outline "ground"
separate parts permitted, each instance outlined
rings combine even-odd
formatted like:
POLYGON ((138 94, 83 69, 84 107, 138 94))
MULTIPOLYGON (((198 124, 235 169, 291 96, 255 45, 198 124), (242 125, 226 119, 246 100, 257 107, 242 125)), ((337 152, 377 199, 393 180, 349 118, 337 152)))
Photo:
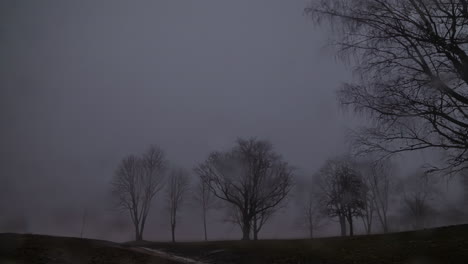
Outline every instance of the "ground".
POLYGON ((461 225, 418 231, 397 233, 382 235, 358 236, 350 238, 324 238, 309 240, 272 240, 250 241, 226 241, 183 243, 140 243, 139 246, 148 247, 195 259, 209 263, 326 263, 357 263, 361 264, 374 263, 430 264, 443 263, 468 263, 468 225, 461 225))
POLYGON ((361 264, 372 263, 432 264, 441 263, 468 263, 468 224, 410 232, 406 232, 381 235, 357 236, 350 238, 324 238, 309 240, 278 240, 191 242, 180 243, 146 242, 132 242, 121 244, 106 241, 34 235, 0 234, 0 264, 13 263, 17 264, 26 263, 91 263, 95 264, 104 263, 116 263, 120 264, 141 263, 167 264, 188 263, 181 259, 170 260, 163 252, 196 260, 203 263, 218 263, 222 264, 233 263, 296 263, 357 263, 361 264), (151 248, 158 251, 152 252, 143 248, 151 248))
POLYGON ((97 240, 73 238, 46 236, 38 235, 0 234, 0 264, 102 264, 106 263, 113 264, 173 264, 178 263, 149 255, 136 252, 127 247, 123 247, 119 244, 111 242, 97 240))

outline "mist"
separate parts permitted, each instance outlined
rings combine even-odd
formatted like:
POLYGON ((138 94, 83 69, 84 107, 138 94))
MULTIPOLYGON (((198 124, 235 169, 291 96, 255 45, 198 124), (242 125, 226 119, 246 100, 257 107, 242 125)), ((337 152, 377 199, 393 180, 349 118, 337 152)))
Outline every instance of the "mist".
MULTIPOLYGON (((342 83, 352 79, 352 70, 337 60, 333 51, 327 48, 330 32, 325 28, 316 27, 303 11, 310 1, 214 1, 81 1, 1 1, 0 6, 0 96, 1 100, 0 197, 0 232, 13 232, 70 236, 79 236, 84 212, 86 211, 85 237, 128 242, 133 238, 131 223, 127 215, 115 209, 109 184, 121 159, 126 155, 142 153, 150 144, 156 144, 164 150, 171 165, 182 167, 190 171, 213 151, 224 151, 233 146, 237 138, 254 137, 271 141, 275 150, 296 169, 295 183, 308 182, 327 159, 348 151, 347 132, 365 122, 361 118, 344 111, 336 99, 336 91, 342 83)), ((261 238, 293 238, 306 236, 296 223, 298 209, 292 196, 287 202, 290 206, 280 209, 262 231, 261 238)), ((156 196, 144 234, 148 240, 169 240, 170 232, 163 197, 162 192, 156 196)), ((189 203, 183 210, 177 233, 180 240, 200 240, 202 236, 200 211, 189 203)), ((240 235, 237 227, 223 221, 225 214, 222 209, 215 209, 210 218, 210 239, 238 239, 240 235)), ((401 157, 399 168, 402 175, 407 175, 435 156, 431 151, 401 157)), ((450 195, 455 201, 461 192, 456 181, 438 187, 453 190, 450 195)), ((337 227, 332 224, 321 235, 337 234, 337 227)), ((196 175, 191 172, 190 176, 195 183, 196 175)))

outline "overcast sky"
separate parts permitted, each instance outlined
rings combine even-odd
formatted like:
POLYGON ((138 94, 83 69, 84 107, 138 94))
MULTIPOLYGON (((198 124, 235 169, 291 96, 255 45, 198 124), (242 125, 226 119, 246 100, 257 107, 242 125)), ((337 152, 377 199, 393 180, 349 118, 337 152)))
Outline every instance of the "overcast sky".
POLYGON ((108 183, 119 160, 127 154, 143 152, 149 144, 158 144, 166 151, 168 159, 174 164, 190 169, 205 158, 210 151, 230 148, 237 137, 255 137, 271 140, 277 150, 306 177, 314 172, 324 160, 345 150, 345 131, 354 124, 352 116, 342 113, 335 99, 335 92, 341 83, 350 79, 350 71, 334 58, 333 51, 325 48, 330 33, 314 26, 303 10, 309 1, 260 0, 140 1, 5 1, 0 1, 0 30, 1 166, 2 206, 11 218, 25 216, 28 231, 74 234, 66 223, 80 216, 82 208, 99 208, 108 212, 108 183), (64 212, 64 228, 60 227, 57 212, 64 212))

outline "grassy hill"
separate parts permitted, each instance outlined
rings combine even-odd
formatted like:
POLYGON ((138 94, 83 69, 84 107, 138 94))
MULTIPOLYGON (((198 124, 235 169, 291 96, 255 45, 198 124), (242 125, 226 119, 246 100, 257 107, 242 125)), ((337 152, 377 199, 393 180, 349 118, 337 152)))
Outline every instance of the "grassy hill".
POLYGON ((272 240, 250 241, 226 241, 182 243, 154 243, 144 242, 137 245, 170 252, 174 254, 193 258, 201 261, 213 263, 319 263, 357 263, 361 264, 372 263, 406 263, 410 264, 461 263, 468 264, 468 224, 417 231, 396 233, 381 235, 359 236, 343 238, 338 237, 307 240, 272 240))
POLYGON ((357 263, 361 264, 374 263, 403 263, 407 264, 468 263, 468 224, 417 231, 396 233, 383 235, 360 236, 343 238, 338 237, 307 240, 277 240, 190 242, 181 243, 145 242, 120 244, 106 241, 37 235, 0 234, 0 264, 44 263, 59 263, 63 264, 88 263, 96 264, 105 263, 132 264, 140 263, 167 264, 174 264, 178 262, 168 260, 162 255, 152 255, 140 247, 145 247, 167 252, 174 255, 186 257, 207 263, 258 263, 262 264, 271 263, 285 263, 297 264, 311 263, 315 264, 322 263, 357 263))
POLYGON ((3 264, 63 264, 100 264, 104 263, 115 264, 173 264, 173 262, 149 255, 135 252, 126 247, 123 247, 119 244, 105 241, 86 239, 47 236, 39 235, 0 234, 0 263, 3 264))

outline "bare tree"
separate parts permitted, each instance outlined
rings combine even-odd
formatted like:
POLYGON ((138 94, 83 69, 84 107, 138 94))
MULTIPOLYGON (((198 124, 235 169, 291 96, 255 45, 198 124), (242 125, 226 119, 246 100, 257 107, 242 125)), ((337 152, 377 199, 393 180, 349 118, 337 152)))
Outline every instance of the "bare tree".
POLYGON ((209 211, 214 208, 217 204, 216 198, 210 190, 210 188, 200 177, 199 181, 196 186, 194 191, 195 191, 194 199, 200 204, 200 208, 202 209, 203 229, 204 236, 206 242, 208 239, 208 234, 206 224, 207 220, 206 217, 209 211))
MULTIPOLYGON (((271 208, 273 209, 263 211, 253 216, 250 224, 251 228, 251 233, 250 233, 254 240, 258 240, 258 234, 264 225, 276 211, 279 208, 271 208)), ((242 213, 239 208, 231 205, 227 205, 226 208, 227 215, 224 221, 230 223, 237 225, 242 229, 243 227, 243 222, 242 213)))
POLYGON ((172 242, 175 242, 175 231, 178 217, 178 213, 185 199, 189 189, 189 177, 188 173, 184 170, 180 169, 173 169, 169 177, 168 182, 167 189, 167 193, 168 210, 170 217, 171 232, 172 242))
POLYGON ((195 191, 194 199, 199 203, 202 210, 202 214, 204 233, 204 238, 206 242, 208 240, 207 231, 207 214, 211 208, 212 209, 216 204, 216 199, 217 199, 210 190, 208 185, 201 179, 199 179, 199 181, 196 186, 194 191, 195 191))
MULTIPOLYGON (((252 231, 252 225, 255 218, 258 220, 265 212, 275 210, 288 194, 292 185, 292 168, 278 155, 274 152, 271 143, 254 139, 245 140, 239 139, 236 146, 230 151, 224 153, 216 152, 211 153, 206 161, 201 164, 195 169, 197 173, 210 188, 214 195, 224 201, 236 208, 235 213, 238 214, 243 235, 242 240, 250 240, 250 235, 252 231)), ((262 222, 257 228, 263 226, 262 222)))
POLYGON ((435 197, 437 191, 430 178, 429 178, 423 173, 414 173, 400 183, 403 194, 403 210, 404 216, 406 216, 411 223, 414 229, 419 229, 427 227, 429 218, 435 214, 435 210, 431 204, 431 202, 435 197))
POLYGON ((301 213, 302 211, 301 218, 302 226, 306 227, 309 234, 309 238, 312 239, 314 236, 315 231, 322 227, 322 226, 326 224, 326 215, 322 208, 322 207, 319 201, 319 197, 314 192, 309 192, 306 197, 305 202, 301 207, 301 213))
POLYGON ((80 238, 83 238, 83 236, 85 229, 86 222, 87 212, 86 207, 83 212, 82 221, 80 236, 80 238))
POLYGON ((394 171, 395 171, 393 163, 389 160, 384 160, 370 161, 368 160, 359 162, 359 169, 366 187, 365 200, 365 205, 362 216, 366 232, 370 234, 374 215, 376 215, 384 233, 388 233, 388 217, 387 217, 389 205, 391 182, 391 175, 395 174, 394 171))
MULTIPOLYGON (((251 230, 250 235, 254 240, 258 240, 258 235, 260 231, 264 225, 276 211, 279 208, 274 208, 270 210, 266 210, 254 215, 250 223, 251 230)), ((223 222, 231 223, 239 226, 242 231, 243 227, 243 220, 242 213, 238 207, 227 204, 226 209, 226 217, 223 222)))
POLYGON ((372 226, 374 217, 375 209, 375 198, 373 194, 370 190, 368 186, 366 184, 365 188, 366 188, 363 195, 363 206, 362 211, 361 218, 363 221, 364 227, 366 234, 371 234, 372 230, 372 226))
POLYGON ((395 171, 394 166, 391 162, 387 160, 373 164, 371 168, 370 174, 368 174, 367 181, 371 194, 373 198, 375 211, 376 212, 384 233, 389 232, 388 213, 392 184, 391 176, 395 171))
POLYGON ((346 235, 346 220, 348 223, 350 236, 354 235, 353 222, 354 217, 362 216, 365 202, 364 201, 365 186, 359 173, 356 169, 356 165, 348 157, 341 157, 328 160, 318 173, 319 185, 321 189, 322 197, 322 203, 330 217, 338 217, 340 224, 342 237, 346 235))
POLYGON ((258 235, 260 231, 266 222, 271 218, 278 208, 274 207, 276 208, 272 208, 265 210, 261 211, 257 214, 254 215, 251 226, 252 226, 252 232, 253 238, 254 240, 258 240, 258 235))
POLYGON ((155 196, 163 186, 164 171, 165 165, 164 153, 158 146, 152 146, 141 157, 132 155, 128 156, 121 161, 119 165, 112 181, 113 193, 118 202, 118 207, 124 210, 128 210, 135 229, 135 240, 143 240, 143 233, 147 217, 149 213, 152 201, 155 196))
POLYGON ((319 24, 323 20, 332 21, 340 57, 354 63, 358 78, 356 82, 345 84, 339 93, 339 98, 342 104, 350 106, 357 112, 367 114, 375 120, 370 128, 364 128, 355 134, 355 148, 361 153, 375 152, 387 156, 397 153, 425 149, 435 149, 447 152, 447 159, 445 165, 441 166, 434 165, 429 171, 443 170, 451 173, 467 168, 468 154, 468 26, 468 1, 434 0, 321 0, 313 3, 307 10, 319 24))

